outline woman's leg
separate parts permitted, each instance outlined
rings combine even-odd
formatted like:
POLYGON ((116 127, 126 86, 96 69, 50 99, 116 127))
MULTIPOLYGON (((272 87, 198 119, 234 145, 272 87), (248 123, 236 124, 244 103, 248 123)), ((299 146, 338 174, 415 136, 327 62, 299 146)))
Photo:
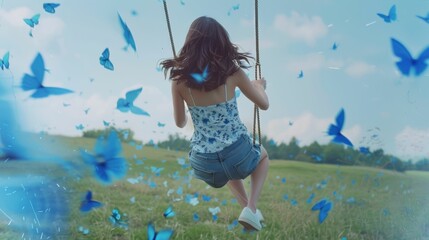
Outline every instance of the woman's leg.
POLYGON ((229 180, 227 185, 232 193, 234 195, 241 206, 243 208, 247 206, 248 204, 248 199, 243 182, 243 180, 239 179, 241 180, 229 180))
POLYGON ((255 214, 256 210, 256 204, 259 198, 262 188, 263 185, 266 178, 269 165, 269 160, 268 155, 266 151, 261 144, 261 160, 259 164, 255 170, 251 175, 251 191, 250 198, 247 205, 255 214))

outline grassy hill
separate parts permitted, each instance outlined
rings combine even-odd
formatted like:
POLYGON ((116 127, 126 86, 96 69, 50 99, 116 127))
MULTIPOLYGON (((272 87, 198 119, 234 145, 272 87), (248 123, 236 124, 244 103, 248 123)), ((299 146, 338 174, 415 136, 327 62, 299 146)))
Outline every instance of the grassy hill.
MULTIPOLYGON (((94 139, 45 136, 44 145, 68 164, 58 164, 52 160, 47 162, 10 161, 1 163, 0 176, 12 178, 18 175, 48 176, 67 196, 63 204, 68 205, 70 210, 68 229, 60 232, 55 239, 147 239, 147 225, 151 220, 157 230, 169 228, 175 230, 172 239, 390 239, 429 239, 429 196, 428 192, 429 172, 412 172, 400 173, 372 168, 303 163, 294 161, 272 160, 268 176, 258 206, 267 221, 262 231, 253 233, 244 233, 241 226, 233 224, 242 210, 227 189, 212 189, 199 180, 192 178, 187 158, 187 153, 123 144, 122 155, 126 157, 129 169, 126 177, 115 182, 111 185, 103 185, 94 178, 92 168, 84 164, 79 154, 79 148, 86 148, 91 152, 95 143, 94 139), (327 218, 321 225, 318 221, 318 213, 310 210, 315 203, 324 198, 329 199, 334 205, 327 218), (102 202, 103 206, 88 213, 79 212, 79 208, 87 190, 92 190, 94 200, 102 202), (118 208, 126 222, 127 227, 114 225, 108 219, 114 208, 118 208), (177 216, 165 219, 163 213, 171 205, 177 216), (209 209, 219 206, 220 210, 215 221, 209 209), (197 196, 199 203, 194 206, 185 200, 197 196), (79 231, 79 226, 90 230, 86 235, 79 231), (186 164, 181 166, 178 162, 178 158, 185 158, 186 164), (211 201, 204 201, 201 195, 209 196, 211 201), (198 221, 194 220, 194 215, 198 215, 198 221), (314 198, 308 198, 314 193, 314 198)), ((0 239, 22 239, 22 233, 14 228, 8 228, 7 219, 0 214, 0 239)), ((249 188, 249 180, 245 184, 249 188)))

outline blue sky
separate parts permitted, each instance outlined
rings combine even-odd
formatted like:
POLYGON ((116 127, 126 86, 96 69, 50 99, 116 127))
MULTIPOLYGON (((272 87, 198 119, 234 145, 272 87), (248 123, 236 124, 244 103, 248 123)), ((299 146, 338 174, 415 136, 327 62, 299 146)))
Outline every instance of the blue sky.
MULTIPOLYGON (((429 25, 414 15, 426 16, 429 11, 429 2, 419 0, 401 1, 372 1, 308 0, 294 1, 272 0, 260 2, 260 39, 262 72, 268 82, 267 92, 271 103, 269 111, 261 111, 262 132, 278 142, 288 142, 293 135, 305 146, 315 140, 325 144, 331 139, 326 134, 327 128, 341 108, 345 108, 346 118, 344 133, 357 146, 367 146, 371 149, 382 148, 387 152, 407 158, 429 157, 429 99, 425 93, 429 88, 429 69, 418 77, 403 77, 396 68, 390 42, 391 36, 403 43, 415 58, 429 45, 429 25), (397 7, 398 20, 392 23, 385 23, 375 13, 387 13, 394 3, 397 7), (304 72, 304 78, 297 78, 300 69, 304 72), (331 48, 334 42, 339 46, 334 52, 331 48)), ((62 4, 54 15, 43 12, 42 1, 0 0, 0 58, 10 50, 10 71, 0 71, 1 85, 8 87, 14 85, 13 94, 8 95, 20 111, 21 123, 28 130, 77 136, 82 133, 74 127, 82 123, 86 129, 103 128, 103 119, 121 128, 131 128, 142 141, 165 139, 169 134, 177 132, 189 137, 192 133, 192 123, 183 129, 176 128, 173 120, 169 81, 156 68, 159 61, 172 56, 162 4, 159 0, 97 1, 56 1, 62 4), (23 74, 27 72, 37 52, 41 53, 50 72, 46 74, 44 84, 72 89, 76 93, 42 99, 32 99, 29 92, 22 91, 19 87, 23 74), (122 113, 115 109, 117 99, 124 96, 126 92, 139 87, 144 90, 134 103, 150 113, 150 117, 122 113), (132 32, 137 46, 137 53, 122 50, 125 45, 117 15, 118 11, 132 32), (99 65, 98 58, 105 47, 109 47, 115 70, 110 72, 99 65), (40 22, 33 31, 33 37, 28 36, 30 29, 23 20, 41 12, 40 22), (165 127, 158 127, 157 122, 166 123, 165 127), (83 111, 89 108, 88 115, 83 111)), ((182 0, 168 0, 176 49, 180 49, 190 24, 196 18, 203 15, 215 18, 227 29, 233 42, 237 43, 243 50, 254 53, 253 1, 203 0, 182 0), (238 3, 239 10, 231 10, 238 3)), ((250 129, 253 119, 253 106, 245 97, 239 96, 239 107, 242 120, 250 129)), ((249 75, 253 79, 253 68, 249 75)))

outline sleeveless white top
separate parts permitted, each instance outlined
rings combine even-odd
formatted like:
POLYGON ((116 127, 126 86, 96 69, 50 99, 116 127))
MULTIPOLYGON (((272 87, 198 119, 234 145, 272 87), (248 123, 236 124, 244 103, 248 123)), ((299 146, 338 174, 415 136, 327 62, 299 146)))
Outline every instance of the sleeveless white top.
POLYGON ((196 106, 195 102, 189 87, 188 89, 194 106, 188 106, 193 122, 195 129, 191 141, 191 146, 192 150, 203 153, 212 153, 220 151, 235 142, 242 134, 248 134, 247 129, 241 121, 239 117, 236 99, 235 97, 228 101, 226 85, 225 83, 225 102, 207 106, 196 106))

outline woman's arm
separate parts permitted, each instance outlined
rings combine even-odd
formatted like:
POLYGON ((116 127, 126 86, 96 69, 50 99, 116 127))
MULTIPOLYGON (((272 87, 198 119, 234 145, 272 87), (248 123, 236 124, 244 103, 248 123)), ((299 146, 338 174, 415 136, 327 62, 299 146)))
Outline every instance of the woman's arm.
POLYGON ((172 80, 171 86, 173 103, 174 115, 175 122, 177 126, 177 127, 182 128, 186 125, 187 121, 187 117, 185 113, 185 111, 184 100, 180 94, 179 89, 177 82, 173 81, 172 80))
POLYGON ((250 81, 246 74, 241 69, 236 72, 237 85, 243 94, 250 100, 257 105, 260 109, 265 110, 269 109, 269 102, 268 97, 265 91, 265 87, 266 83, 265 79, 263 79, 255 81, 250 81))

